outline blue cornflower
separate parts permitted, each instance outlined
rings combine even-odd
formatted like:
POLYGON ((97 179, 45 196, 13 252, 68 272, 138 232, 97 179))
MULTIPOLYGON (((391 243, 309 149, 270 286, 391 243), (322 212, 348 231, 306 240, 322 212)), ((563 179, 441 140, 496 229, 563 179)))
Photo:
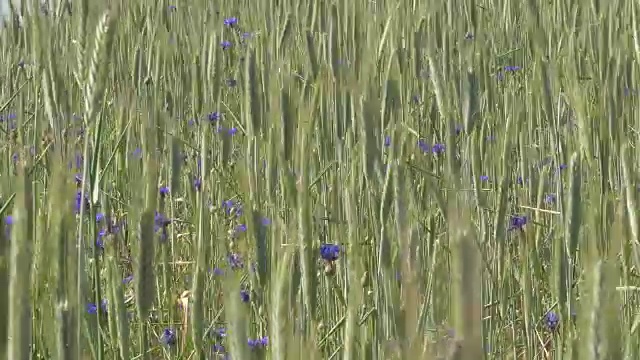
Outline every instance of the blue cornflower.
POLYGON ((545 195, 545 200, 544 200, 546 204, 555 204, 556 200, 556 195, 552 193, 545 195))
POLYGON ((119 232, 126 224, 123 220, 119 223, 114 219, 113 219, 107 223, 107 232, 111 234, 115 234, 119 232))
POLYGON ((77 170, 79 170, 83 168, 84 160, 84 156, 81 154, 76 154, 75 157, 75 165, 77 170))
POLYGON ((220 276, 224 274, 224 270, 220 268, 216 267, 211 271, 214 275, 219 276, 220 276))
POLYGON ((506 72, 515 72, 521 70, 521 67, 519 66, 504 66, 503 70, 506 72))
POLYGON ((167 230, 167 226, 171 224, 171 220, 167 218, 163 215, 157 212, 155 213, 154 226, 154 231, 156 232, 160 231, 161 233, 161 240, 165 240, 168 236, 167 230))
POLYGON ((485 182, 489 181, 489 176, 485 175, 481 175, 483 176, 480 176, 480 181, 485 182))
MULTIPOLYGON (((81 191, 77 191, 75 198, 75 212, 76 214, 80 212, 80 209, 83 204, 83 200, 82 193, 81 191)), ((85 193, 84 200, 84 209, 88 209, 90 206, 89 200, 87 195, 85 193)))
POLYGON ((235 202, 232 200, 224 200, 222 204, 223 209, 224 209, 226 214, 229 215, 235 215, 238 217, 242 215, 242 206, 239 202, 235 202))
POLYGON ((545 316, 544 322, 547 329, 551 331, 555 331, 556 330, 558 326, 560 321, 559 317, 555 312, 551 311, 549 311, 545 316))
POLYGON ((96 246, 101 249, 104 249, 104 241, 103 239, 107 232, 105 229, 101 229, 98 233, 96 241, 96 246))
POLYGON ((159 340, 162 344, 167 346, 171 346, 175 345, 177 341, 176 332, 171 328, 165 328, 159 340))
POLYGON ((132 281, 134 277, 133 275, 128 275, 130 276, 125 277, 122 282, 122 283, 126 285, 127 284, 128 284, 132 281))
POLYGON ((249 346, 252 350, 257 349, 255 350, 264 348, 268 346, 268 338, 266 335, 265 337, 254 339, 248 339, 248 344, 249 346))
POLYGON ((193 183, 194 187, 197 190, 195 191, 200 191, 201 189, 202 184, 202 180, 200 178, 196 178, 193 183))
POLYGON ((238 253, 231 253, 228 257, 228 261, 231 268, 234 269, 239 269, 243 267, 244 265, 242 258, 238 253))
POLYGON ((215 354, 224 354, 226 351, 225 347, 222 345, 218 344, 214 344, 212 347, 212 352, 215 354))
POLYGON ((96 216, 96 223, 99 223, 103 221, 105 217, 104 213, 97 213, 96 216))
POLYGON ((431 149, 431 147, 423 140, 418 140, 417 144, 421 151, 426 153, 430 151, 431 149))
POLYGON ((511 217, 509 230, 514 230, 518 229, 519 230, 523 230, 523 227, 526 225, 527 221, 527 217, 525 216, 521 216, 515 215, 511 217))
POLYGON ((244 289, 240 291, 240 295, 242 302, 247 303, 250 301, 250 293, 248 290, 244 289))
POLYGON ((94 303, 89 303, 88 305, 87 303, 86 309, 88 314, 92 314, 92 315, 97 313, 97 305, 94 303))
POLYGON ((6 238, 10 238, 11 236, 11 231, 14 220, 12 216, 11 215, 7 215, 4 219, 4 226, 5 236, 6 238))
POLYGON ((241 232, 245 232, 247 231, 247 227, 246 224, 240 224, 236 226, 234 232, 237 233, 241 232))
POLYGON ((391 144, 391 137, 387 135, 388 136, 385 136, 383 145, 385 146, 383 147, 389 147, 391 144))
POLYGON ((432 153, 437 155, 443 153, 445 150, 445 146, 446 145, 437 143, 438 144, 434 144, 432 148, 432 153))
MULTIPOLYGON (((98 310, 98 306, 94 303, 88 303, 86 307, 86 310, 88 314, 97 314, 98 310)), ((107 311, 107 307, 108 303, 106 299, 102 299, 100 303, 100 307, 105 314, 107 311)))
POLYGON ((156 231, 167 226, 171 224, 171 220, 167 218, 162 214, 158 212, 155 212, 155 216, 154 220, 155 228, 156 231))
POLYGON ((229 17, 231 18, 224 19, 224 24, 225 26, 232 27, 237 24, 238 20, 236 17, 229 17))
POLYGON ((239 130, 235 127, 233 127, 229 129, 228 132, 229 135, 235 135, 238 131, 239 130))
POLYGON ((169 187, 165 186, 161 186, 159 189, 159 193, 162 198, 166 197, 170 192, 170 191, 169 187))
POLYGON ((271 224, 271 220, 269 218, 263 217, 261 219, 261 225, 263 226, 267 226, 271 224))
POLYGON ((213 335, 219 338, 223 338, 227 336, 227 329, 225 328, 219 328, 213 331, 213 335))
POLYGON ((332 262, 338 259, 340 252, 340 246, 335 244, 322 244, 320 248, 320 254, 322 258, 322 259, 328 262, 332 262))
POLYGON ((214 122, 220 120, 222 115, 220 112, 211 112, 213 113, 209 113, 207 117, 210 122, 214 122))
POLYGON ((220 46, 224 49, 222 50, 225 50, 231 47, 232 45, 233 44, 229 41, 225 41, 227 40, 220 42, 220 46))
POLYGON ((233 208, 234 204, 233 200, 224 200, 222 203, 222 207, 224 208, 227 213, 228 214, 231 210, 233 208))

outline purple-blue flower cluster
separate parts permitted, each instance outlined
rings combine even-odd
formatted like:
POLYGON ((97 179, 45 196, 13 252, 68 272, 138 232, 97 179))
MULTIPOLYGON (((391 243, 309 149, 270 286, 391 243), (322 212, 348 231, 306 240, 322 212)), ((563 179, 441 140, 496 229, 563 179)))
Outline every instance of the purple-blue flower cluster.
POLYGON ((162 333, 159 340, 161 344, 165 345, 166 346, 174 346, 177 342, 177 336, 176 331, 172 328, 165 328, 162 333))
POLYGON ((555 312, 551 311, 549 311, 545 316, 544 321, 546 328, 550 331, 556 331, 560 322, 560 318, 559 317, 555 312))
POLYGON ((162 214, 156 211, 154 219, 154 232, 159 233, 160 233, 160 239, 165 241, 168 237, 168 227, 172 222, 172 221, 162 214))
POLYGON ((326 244, 326 243, 321 245, 320 250, 320 255, 323 260, 327 262, 332 262, 336 261, 339 257, 340 253, 340 246, 335 244, 326 244))
POLYGON ((526 216, 521 216, 515 215, 511 217, 509 230, 523 230, 524 226, 526 225, 528 220, 526 216))
POLYGON ((254 339, 248 339, 248 343, 249 347, 253 350, 257 350, 266 348, 268 345, 269 340, 267 336, 263 337, 262 337, 254 339))
POLYGON ((418 140, 417 144, 420 150, 424 153, 431 153, 435 155, 439 155, 444 153, 446 149, 445 145, 441 143, 436 143, 432 146, 428 144, 423 140, 418 140))

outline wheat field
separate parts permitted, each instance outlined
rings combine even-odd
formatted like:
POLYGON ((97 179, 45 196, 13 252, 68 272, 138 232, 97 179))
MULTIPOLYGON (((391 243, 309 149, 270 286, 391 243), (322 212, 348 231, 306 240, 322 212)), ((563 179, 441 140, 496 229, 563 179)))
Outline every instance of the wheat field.
POLYGON ((304 359, 384 360, 439 359, 639 359, 640 221, 638 213, 640 138, 640 3, 636 1, 564 0, 340 1, 286 0, 244 1, 63 0, 5 20, 0 39, 0 289, 0 352, 7 360, 304 359))

